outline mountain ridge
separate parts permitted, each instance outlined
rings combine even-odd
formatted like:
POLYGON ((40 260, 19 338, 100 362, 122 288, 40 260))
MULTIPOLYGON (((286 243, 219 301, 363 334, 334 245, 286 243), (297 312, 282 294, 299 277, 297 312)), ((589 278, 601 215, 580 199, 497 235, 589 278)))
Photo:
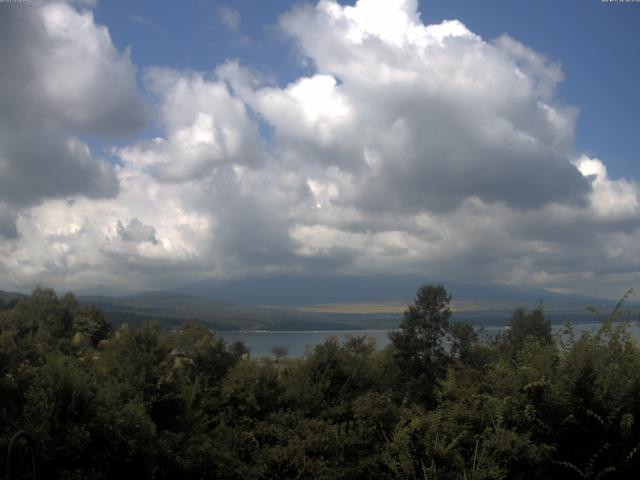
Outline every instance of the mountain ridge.
MULTIPOLYGON (((92 304, 103 310, 112 320, 115 326, 125 323, 137 325, 154 320, 170 328, 188 321, 201 322, 216 330, 334 330, 394 328, 399 324, 405 306, 413 303, 413 296, 420 285, 431 283, 428 278, 414 275, 342 276, 292 276, 286 276, 228 281, 202 282, 167 290, 153 290, 118 296, 104 295, 77 295, 79 302, 85 305, 92 304)), ((477 325, 506 325, 516 307, 534 308, 542 301, 548 318, 555 324, 568 319, 577 322, 599 320, 586 309, 589 304, 606 314, 618 302, 576 294, 564 294, 542 289, 530 289, 498 285, 479 285, 462 282, 442 282, 452 295, 452 321, 463 321, 477 325)), ((0 298, 24 298, 21 293, 0 291, 0 298)), ((628 302, 627 306, 638 308, 638 302, 628 302)))
POLYGON ((173 292, 227 301, 233 303, 249 305, 302 306, 315 304, 402 301, 409 303, 413 301, 414 295, 419 286, 432 283, 443 284, 455 300, 491 299, 500 300, 510 299, 519 302, 578 302, 602 304, 617 301, 574 293, 566 294, 540 288, 529 288, 490 284, 475 284, 470 282, 450 281, 435 281, 425 276, 415 275, 366 275, 362 276, 332 275, 282 275, 268 278, 249 278, 233 280, 210 280, 168 289, 173 292))

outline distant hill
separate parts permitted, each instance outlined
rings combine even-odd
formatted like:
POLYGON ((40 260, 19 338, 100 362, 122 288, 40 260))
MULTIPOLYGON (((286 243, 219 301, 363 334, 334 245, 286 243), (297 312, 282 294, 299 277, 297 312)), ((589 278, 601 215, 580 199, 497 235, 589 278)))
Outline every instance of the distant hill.
POLYGON ((397 325, 400 316, 393 314, 331 314, 307 312, 291 308, 277 308, 240 305, 171 292, 156 291, 121 297, 97 296, 81 296, 77 299, 83 304, 92 304, 103 310, 116 325, 124 323, 138 324, 155 319, 167 327, 177 326, 186 321, 202 322, 218 330, 343 330, 377 328, 392 328, 397 325))
POLYGON ((411 275, 282 275, 272 277, 229 280, 213 280, 186 285, 172 290, 177 293, 226 301, 245 305, 300 306, 319 304, 352 303, 401 301, 405 303, 412 303, 417 288, 421 285, 431 283, 442 283, 457 301, 472 301, 477 300, 507 302, 518 304, 530 304, 539 302, 577 305, 581 304, 614 305, 615 301, 574 294, 564 294, 538 288, 522 288, 502 285, 478 284, 453 281, 439 281, 423 276, 411 275))
MULTIPOLYGON (((293 306, 330 303, 363 302, 412 301, 417 288, 422 284, 435 282, 426 277, 415 275, 373 275, 363 276, 331 275, 285 275, 276 277, 229 280, 214 280, 192 284, 173 289, 177 293, 199 296, 214 299, 223 299, 230 302, 247 305, 264 305, 293 306)), ((565 295, 541 289, 525 289, 507 286, 481 285, 459 282, 446 281, 442 282, 455 299, 485 299, 527 301, 545 301, 570 300, 573 304, 577 301, 592 302, 593 298, 576 295, 565 295)))
MULTIPOLYGON (((187 320, 203 322, 218 330, 339 330, 393 328, 399 324, 405 306, 412 303, 417 287, 430 281, 422 276, 356 276, 289 276, 260 279, 206 282, 176 289, 172 291, 155 291, 120 297, 102 296, 82 296, 78 299, 85 304, 94 304, 105 311, 116 324, 125 323, 137 324, 150 320, 158 320, 169 327, 178 325, 187 320)), ((589 305, 594 306, 606 315, 617 302, 577 295, 566 295, 541 289, 521 289, 512 287, 445 282, 445 286, 452 294, 453 321, 462 321, 477 325, 506 325, 516 307, 534 308, 541 300, 544 304, 546 314, 553 324, 569 320, 578 323, 602 320, 586 309, 589 305)), ((628 304, 637 310, 639 304, 628 304)))
MULTIPOLYGON (((389 311, 391 306, 406 305, 412 303, 417 289, 421 284, 442 283, 452 295, 454 312, 453 319, 479 325, 506 325, 516 307, 523 306, 530 309, 543 302, 547 316, 553 324, 568 320, 578 323, 602 320, 586 308, 591 305, 606 315, 616 304, 618 300, 604 299, 575 294, 563 294, 539 288, 523 288, 501 285, 477 284, 454 281, 437 281, 421 275, 284 275, 275 277, 231 280, 218 280, 195 283, 173 290, 180 293, 227 301, 249 306, 267 305, 291 308, 300 308, 328 318, 329 312, 349 312, 366 310, 366 304, 371 304, 371 312, 389 311)), ((630 301, 625 305, 635 311, 640 310, 640 304, 630 301)), ((395 318, 399 320, 403 310, 400 306, 395 318)))
POLYGON ((13 300, 24 298, 26 295, 20 294, 22 293, 13 292, 9 292, 1 290, 0 291, 0 300, 4 302, 5 303, 7 303, 13 300))
MULTIPOLYGON (((336 275, 312 276, 299 275, 237 280, 201 282, 167 291, 153 291, 124 296, 91 295, 77 296, 81 304, 93 304, 105 311, 116 326, 123 323, 138 325, 150 320, 156 320, 170 328, 188 321, 202 322, 218 330, 330 330, 385 329, 397 327, 406 306, 412 303, 418 286, 431 282, 428 278, 415 275, 341 276, 336 275)), ((546 315, 554 324, 569 320, 577 323, 601 320, 586 309, 592 305, 606 315, 617 301, 577 295, 567 295, 540 289, 527 289, 496 285, 478 285, 460 282, 446 281, 442 282, 452 295, 453 321, 462 321, 477 325, 506 325, 517 306, 533 308, 542 300, 546 315)), ((0 299, 5 303, 25 296, 19 293, 0 291, 0 299)), ((637 302, 629 302, 626 306, 637 312, 640 308, 637 302)))

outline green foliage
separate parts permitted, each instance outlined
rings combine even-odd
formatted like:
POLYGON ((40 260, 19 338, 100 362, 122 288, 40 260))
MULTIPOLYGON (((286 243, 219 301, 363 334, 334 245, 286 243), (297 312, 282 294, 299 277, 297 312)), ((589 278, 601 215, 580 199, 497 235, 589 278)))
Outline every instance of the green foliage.
POLYGON ((425 285, 418 290, 414 304, 408 307, 398 330, 390 334, 395 359, 402 373, 401 383, 410 398, 428 404, 433 404, 438 381, 445 375, 447 360, 443 342, 451 312, 449 308, 451 297, 442 285, 425 285))
POLYGON ((100 341, 106 339, 111 331, 111 324, 102 311, 94 306, 90 306, 80 309, 76 307, 73 322, 73 328, 75 335, 79 335, 90 343, 94 348, 98 345, 100 341))
MULTIPOLYGON (((388 348, 379 351, 367 337, 353 337, 342 343, 333 338, 309 351, 304 358, 291 358, 278 349, 274 359, 250 359, 243 344, 229 345, 217 334, 200 325, 188 323, 169 333, 152 324, 112 331, 108 319, 95 307, 81 307, 70 293, 60 298, 51 290, 43 289, 0 310, 0 454, 16 431, 24 430, 35 440, 42 473, 52 479, 169 478, 262 479, 519 479, 542 478, 585 479, 634 479, 640 469, 640 352, 620 303, 598 331, 576 338, 570 324, 555 338, 541 308, 515 311, 506 334, 487 339, 466 324, 450 324, 449 296, 442 285, 421 287, 388 348)), ((25 468, 15 472, 15 478, 29 478, 25 468)), ((4 471, 5 456, 0 455, 0 471, 4 471)))
POLYGON ((282 346, 276 346, 272 348, 271 353, 277 358, 275 359, 280 359, 286 357, 288 354, 288 350, 286 347, 282 346))
POLYGON ((545 344, 551 343, 552 338, 550 322, 544 318, 543 306, 539 306, 529 313, 523 308, 518 308, 512 316, 507 334, 507 340, 515 351, 520 350, 527 341, 533 341, 545 344))
POLYGON ((255 362, 245 361, 238 363, 228 374, 225 380, 223 390, 223 399, 229 410, 229 423, 244 419, 257 420, 262 420, 268 415, 279 410, 283 388, 279 378, 278 372, 273 362, 266 360, 257 366, 255 362))

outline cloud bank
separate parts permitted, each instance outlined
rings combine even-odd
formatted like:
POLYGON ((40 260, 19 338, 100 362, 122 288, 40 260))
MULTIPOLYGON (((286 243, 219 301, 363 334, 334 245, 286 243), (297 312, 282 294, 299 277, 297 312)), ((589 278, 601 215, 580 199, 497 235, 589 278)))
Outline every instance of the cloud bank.
POLYGON ((153 103, 151 113, 161 135, 114 149, 117 165, 100 159, 79 139, 83 133, 106 136, 131 133, 145 124, 150 113, 137 86, 138 73, 127 52, 115 49, 105 26, 97 25, 90 11, 59 3, 45 3, 0 18, 0 53, 11 66, 0 74, 0 268, 5 288, 28 288, 37 282, 70 288, 111 285, 128 291, 168 287, 195 280, 290 273, 417 273, 435 278, 504 283, 612 295, 640 280, 638 183, 631 179, 609 179, 604 161, 576 151, 574 135, 578 112, 557 99, 556 90, 563 77, 560 66, 508 36, 485 40, 456 20, 425 26, 415 0, 360 0, 351 7, 324 0, 317 4, 299 6, 281 16, 279 24, 308 75, 281 86, 234 60, 217 66, 210 72, 180 71, 161 66, 144 70, 139 78, 153 103))
POLYGON ((113 135, 131 133, 146 123, 147 108, 136 86, 136 70, 130 60, 127 52, 121 53, 114 48, 106 28, 95 24, 91 11, 79 11, 64 3, 37 3, 22 6, 4 5, 0 17, 0 55, 3 65, 0 77, 0 199, 0 237, 16 239, 15 215, 47 199, 82 195, 92 198, 115 197, 118 193, 118 181, 112 165, 96 157, 78 136, 84 134, 113 135))

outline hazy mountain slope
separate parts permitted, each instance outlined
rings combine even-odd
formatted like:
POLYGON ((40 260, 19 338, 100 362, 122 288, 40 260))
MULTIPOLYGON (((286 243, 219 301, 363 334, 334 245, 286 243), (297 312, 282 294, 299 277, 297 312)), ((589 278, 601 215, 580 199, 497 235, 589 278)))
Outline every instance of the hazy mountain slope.
MULTIPOLYGON (((250 330, 324 330, 394 328, 400 321, 404 307, 412 300, 388 302, 395 309, 382 309, 383 302, 372 303, 369 311, 366 303, 357 304, 357 309, 347 302, 340 304, 323 304, 316 301, 312 307, 273 307, 238 304, 180 293, 159 291, 120 297, 96 296, 78 297, 83 304, 94 304, 105 311, 117 325, 124 322, 138 324, 148 320, 159 320, 165 325, 171 327, 188 320, 204 322, 216 329, 225 330, 245 329, 250 330)), ((605 314, 610 310, 615 302, 543 291, 518 291, 514 289, 486 288, 478 293, 466 284, 466 290, 458 289, 469 297, 481 297, 473 299, 454 298, 452 305, 453 314, 452 321, 462 321, 477 325, 506 325, 517 306, 534 307, 543 299, 547 317, 554 323, 560 323, 566 320, 577 322, 597 321, 601 319, 587 310, 587 305, 595 305, 605 314)), ((262 299, 267 293, 253 291, 245 285, 245 299, 262 299)), ((329 292, 321 292, 314 297, 306 284, 307 291, 301 297, 309 299, 330 299, 329 292)), ((338 298, 358 298, 363 289, 356 289, 352 292, 342 291, 338 298)), ((278 298, 283 301, 286 296, 282 295, 278 298)), ((305 292, 304 284, 300 291, 305 292)), ((293 298, 291 292, 286 295, 293 298)))
POLYGON ((490 300, 515 302, 516 304, 543 301, 547 303, 586 304, 613 304, 613 301, 573 294, 563 294, 541 289, 529 289, 499 285, 489 285, 450 281, 437 281, 424 276, 412 275, 375 275, 357 276, 335 275, 291 275, 265 278, 256 278, 232 280, 218 280, 201 282, 172 289, 177 293, 199 296, 247 305, 265 305, 294 306, 333 303, 379 302, 400 301, 411 303, 418 286, 429 283, 442 283, 452 295, 454 300, 490 300))
POLYGON ((87 296, 78 297, 82 304, 93 304, 105 311, 116 324, 125 323, 137 324, 150 320, 160 320, 164 325, 175 326, 189 320, 208 323, 213 328, 224 330, 233 329, 268 330, 332 330, 368 328, 390 328, 398 324, 399 315, 360 315, 311 313, 289 308, 278 308, 243 306, 212 300, 205 298, 167 292, 150 292, 123 297, 87 296))
POLYGON ((1 299, 4 303, 8 303, 12 300, 19 299, 26 297, 23 294, 15 292, 11 292, 0 290, 0 301, 1 299))
MULTIPOLYGON (((158 320, 169 328, 189 320, 208 323, 212 328, 223 330, 323 330, 393 328, 399 323, 405 306, 411 303, 418 287, 429 282, 428 278, 413 275, 343 276, 320 276, 284 276, 267 279, 253 279, 203 282, 168 291, 154 291, 119 297, 102 295, 78 296, 79 301, 84 304, 93 304, 105 311, 116 325, 124 323, 139 324, 149 320, 158 320)), ((443 282, 452 295, 453 321, 463 321, 478 325, 505 325, 518 305, 532 308, 543 300, 547 317, 554 323, 570 320, 577 322, 598 321, 598 317, 587 311, 587 305, 593 305, 606 315, 616 302, 577 295, 565 295, 540 289, 527 289, 489 285, 477 285, 459 282, 443 282)), ((12 299, 24 297, 20 293, 0 291, 0 298, 6 303, 12 299)), ((631 309, 638 310, 638 303, 627 303, 631 309)))

